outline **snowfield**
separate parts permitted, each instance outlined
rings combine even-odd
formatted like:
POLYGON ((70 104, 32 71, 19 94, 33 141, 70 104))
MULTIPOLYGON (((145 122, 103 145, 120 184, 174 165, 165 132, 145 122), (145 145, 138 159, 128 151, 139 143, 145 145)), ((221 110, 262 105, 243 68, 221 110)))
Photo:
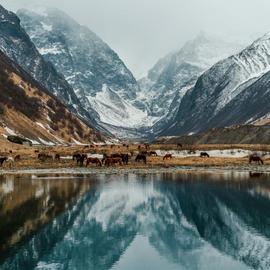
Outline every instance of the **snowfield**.
MULTIPOLYGON (((175 157, 183 158, 188 157, 199 157, 201 152, 206 152, 208 153, 210 157, 232 158, 241 158, 246 157, 255 153, 254 151, 245 150, 241 149, 231 149, 229 150, 219 150, 199 151, 195 151, 195 153, 191 153, 190 154, 188 150, 181 151, 173 150, 168 151, 162 150, 158 150, 156 151, 158 155, 159 156, 163 156, 166 154, 172 154, 174 158, 175 157)), ((256 151, 257 156, 263 156, 267 158, 270 157, 270 153, 268 153, 260 151, 256 151)))

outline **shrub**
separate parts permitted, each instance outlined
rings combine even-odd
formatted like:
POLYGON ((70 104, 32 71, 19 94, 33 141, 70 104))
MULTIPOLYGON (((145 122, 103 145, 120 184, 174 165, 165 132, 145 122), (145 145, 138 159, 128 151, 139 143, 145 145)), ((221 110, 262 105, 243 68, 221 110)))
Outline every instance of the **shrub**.
POLYGON ((32 142, 31 141, 24 138, 17 136, 11 135, 7 137, 8 140, 13 143, 19 144, 23 145, 21 144, 27 144, 32 145, 32 142))

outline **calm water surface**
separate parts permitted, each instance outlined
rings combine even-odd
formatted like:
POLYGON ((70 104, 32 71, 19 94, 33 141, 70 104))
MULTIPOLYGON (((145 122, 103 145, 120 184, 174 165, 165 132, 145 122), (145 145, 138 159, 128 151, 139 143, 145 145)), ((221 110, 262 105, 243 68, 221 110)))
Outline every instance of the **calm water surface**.
POLYGON ((23 270, 40 269, 101 270, 105 269, 120 270, 159 270, 194 269, 198 270, 249 269, 270 269, 270 179, 268 175, 246 173, 202 174, 186 174, 137 175, 71 176, 26 176, 22 177, 8 176, 0 178, 0 269, 14 269, 23 270))

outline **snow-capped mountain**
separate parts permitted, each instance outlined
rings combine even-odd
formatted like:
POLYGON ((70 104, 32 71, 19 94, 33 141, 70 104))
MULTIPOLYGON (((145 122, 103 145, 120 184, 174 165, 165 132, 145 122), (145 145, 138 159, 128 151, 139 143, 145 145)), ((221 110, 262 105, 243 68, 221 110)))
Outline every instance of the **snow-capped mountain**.
POLYGON ((270 34, 267 34, 259 39, 239 53, 217 63, 204 73, 197 81, 195 86, 185 95, 180 104, 179 109, 175 118, 166 128, 165 134, 182 134, 197 133, 208 128, 237 124, 250 123, 266 116, 270 111, 266 105, 267 100, 269 100, 268 87, 269 83, 270 55, 270 34))
POLYGON ((45 58, 53 64, 57 71, 64 75, 65 78, 74 89, 77 96, 86 110, 91 111, 95 119, 102 125, 108 129, 115 131, 114 127, 135 128, 146 125, 151 125, 151 119, 149 119, 144 104, 137 99, 137 94, 140 90, 137 82, 131 73, 116 53, 94 33, 86 27, 80 25, 67 15, 59 10, 53 9, 45 9, 41 12, 37 12, 25 10, 19 10, 17 13, 21 20, 23 26, 36 46, 38 50, 45 58))
POLYGON ((17 63, 27 72, 42 85, 46 88, 55 96, 65 103, 71 110, 85 119, 91 124, 97 126, 91 115, 82 106, 79 100, 75 94, 72 87, 68 83, 62 75, 57 72, 53 65, 45 60, 38 51, 23 28, 21 27, 20 20, 15 14, 5 9, 0 4, 0 49, 10 58, 17 63))
POLYGON ((147 103, 150 114, 157 117, 162 118, 162 122, 157 125, 162 127, 162 124, 172 118, 175 114, 183 97, 184 97, 187 91, 195 85, 196 81, 202 73, 220 60, 240 51, 241 45, 224 41, 218 38, 209 36, 202 32, 195 39, 188 42, 178 51, 171 53, 157 62, 157 63, 149 72, 147 77, 140 80, 141 92, 141 101, 147 103))

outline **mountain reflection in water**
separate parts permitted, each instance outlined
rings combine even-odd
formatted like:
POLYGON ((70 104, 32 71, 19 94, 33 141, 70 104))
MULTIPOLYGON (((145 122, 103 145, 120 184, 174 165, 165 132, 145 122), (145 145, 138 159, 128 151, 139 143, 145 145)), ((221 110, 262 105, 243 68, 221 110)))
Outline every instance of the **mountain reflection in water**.
POLYGON ((146 269, 238 269, 270 269, 270 221, 269 208, 270 182, 267 175, 259 175, 226 173, 224 174, 192 174, 126 175, 100 176, 90 179, 85 178, 81 179, 4 179, 0 180, 0 227, 1 231, 0 244, 5 256, 0 257, 0 269, 95 269, 100 270, 111 269, 115 270, 146 269))

